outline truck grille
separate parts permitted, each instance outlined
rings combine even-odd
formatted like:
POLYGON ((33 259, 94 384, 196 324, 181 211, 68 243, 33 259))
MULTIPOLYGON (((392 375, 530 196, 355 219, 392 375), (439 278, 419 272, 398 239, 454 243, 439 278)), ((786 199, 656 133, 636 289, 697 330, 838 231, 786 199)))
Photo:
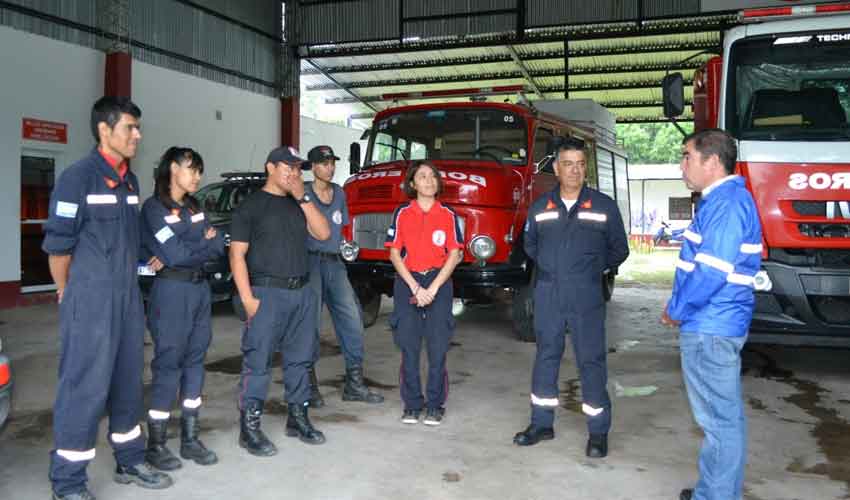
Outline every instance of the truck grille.
MULTIPOLYGON (((387 231, 392 223, 392 213, 365 213, 354 216, 353 220, 352 227, 354 241, 359 245, 361 249, 385 249, 384 245, 387 235, 387 231)), ((465 236, 465 219, 462 217, 458 217, 461 234, 465 236)))
POLYGON ((392 222, 392 213, 363 213, 354 217, 352 226, 354 241, 359 245, 361 249, 383 249, 387 234, 387 230, 390 226, 392 222))
POLYGON ((850 238, 850 224, 832 223, 801 223, 797 225, 800 233, 805 236, 813 238, 850 238))

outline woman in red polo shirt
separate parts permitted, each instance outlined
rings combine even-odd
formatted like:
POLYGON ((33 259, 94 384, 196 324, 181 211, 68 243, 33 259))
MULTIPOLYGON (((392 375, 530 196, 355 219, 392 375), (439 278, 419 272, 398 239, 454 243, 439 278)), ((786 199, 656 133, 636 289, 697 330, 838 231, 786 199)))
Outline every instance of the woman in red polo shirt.
POLYGON ((396 208, 385 246, 390 249, 390 259, 397 273, 394 285, 394 310, 390 320, 395 342, 401 350, 400 389, 404 405, 402 423, 417 423, 424 407, 427 413, 423 421, 426 425, 439 425, 443 419, 448 391, 448 377, 446 367, 446 354, 455 329, 452 314, 453 285, 450 276, 461 257, 463 238, 456 214, 452 209, 441 204, 437 199, 442 190, 442 181, 438 170, 428 162, 415 162, 405 175, 404 188, 407 195, 413 199, 396 208), (428 352, 427 398, 423 397, 419 373, 421 346, 424 337, 428 352))

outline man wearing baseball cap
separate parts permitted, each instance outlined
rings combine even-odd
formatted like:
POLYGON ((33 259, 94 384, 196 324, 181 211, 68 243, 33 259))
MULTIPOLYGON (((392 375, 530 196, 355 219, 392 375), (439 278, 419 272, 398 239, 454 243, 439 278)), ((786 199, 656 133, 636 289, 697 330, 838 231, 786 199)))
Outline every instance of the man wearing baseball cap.
POLYGON ((359 401, 369 403, 381 403, 385 399, 381 395, 370 391, 363 381, 363 329, 362 312, 353 289, 349 281, 346 268, 340 257, 340 246, 342 242, 342 227, 349 222, 345 193, 341 187, 333 182, 337 157, 329 146, 321 145, 309 150, 308 160, 311 164, 315 180, 307 185, 306 192, 328 221, 330 228, 330 238, 323 241, 308 234, 307 240, 308 258, 310 274, 309 281, 317 296, 316 317, 316 340, 310 370, 311 406, 320 407, 325 403, 318 388, 315 366, 319 359, 318 339, 322 306, 327 305, 338 341, 345 359, 346 373, 342 396, 343 401, 359 401))
POLYGON ((274 351, 283 352, 283 374, 288 412, 286 435, 310 444, 322 444, 325 440, 324 435, 313 427, 308 417, 310 390, 308 371, 315 346, 316 296, 308 285, 308 266, 306 242, 308 234, 320 242, 330 237, 328 222, 306 193, 301 175, 301 165, 304 161, 294 147, 281 147, 270 151, 265 164, 267 178, 264 186, 241 203, 233 215, 231 230, 230 264, 239 299, 245 311, 245 327, 242 340, 243 364, 238 390, 238 404, 240 412, 240 445, 253 455, 268 456, 276 454, 276 448, 259 427, 269 386, 271 365, 274 351))

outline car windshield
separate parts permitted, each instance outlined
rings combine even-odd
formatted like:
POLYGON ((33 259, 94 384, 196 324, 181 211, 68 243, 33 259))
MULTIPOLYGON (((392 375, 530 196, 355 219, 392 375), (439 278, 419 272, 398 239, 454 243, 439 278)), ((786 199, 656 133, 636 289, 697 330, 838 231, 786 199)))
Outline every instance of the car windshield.
POLYGON ((797 141, 850 141, 850 130, 847 118, 850 113, 850 31, 837 32, 795 33, 741 40, 732 45, 728 75, 730 93, 726 110, 728 127, 739 139, 797 141))
POLYGON ((261 183, 229 182, 224 182, 210 185, 203 188, 194 195, 202 208, 213 220, 229 215, 245 198, 262 187, 261 183))
POLYGON ((522 116, 500 109, 462 108, 452 108, 397 113, 377 121, 372 129, 368 149, 366 166, 398 160, 478 160, 515 165, 525 164, 527 157, 527 142, 526 123, 522 116))

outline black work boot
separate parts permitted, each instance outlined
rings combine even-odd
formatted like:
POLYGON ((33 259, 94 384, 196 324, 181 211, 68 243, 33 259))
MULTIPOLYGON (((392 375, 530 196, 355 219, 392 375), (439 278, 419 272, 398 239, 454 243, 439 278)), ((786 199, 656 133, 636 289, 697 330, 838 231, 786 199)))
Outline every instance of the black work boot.
POLYGON ((310 406, 314 408, 320 408, 324 406, 325 402, 319 390, 318 380, 314 366, 310 366, 309 371, 310 393, 310 406))
POLYGON ((370 391, 364 382, 362 367, 356 365, 346 369, 346 373, 345 384, 343 389, 342 398, 345 401, 359 401, 374 404, 383 403, 384 397, 380 394, 370 391))
POLYGON ((251 454, 257 456, 271 456, 276 454, 277 450, 275 446, 266 436, 260 428, 262 413, 262 402, 249 402, 240 414, 240 428, 239 445, 244 448, 251 454))
POLYGON ((586 456, 590 458, 602 458, 607 456, 608 452, 608 445, 607 434, 590 434, 587 444, 586 451, 586 456))
POLYGON ((172 478, 166 474, 155 470, 148 464, 143 462, 139 464, 131 466, 116 465, 116 470, 113 477, 115 481, 121 484, 129 484, 133 483, 141 487, 149 489, 164 489, 172 486, 173 482, 172 478))
POLYGON ((680 493, 679 500, 691 500, 693 495, 693 489, 682 489, 680 493))
POLYGON ((515 434, 513 442, 519 446, 531 446, 536 444, 543 440, 550 440, 554 439, 554 432, 552 427, 540 427, 530 424, 525 430, 515 434))
POLYGON ((181 417, 181 439, 180 456, 185 459, 192 460, 200 465, 210 465, 215 464, 218 460, 217 455, 213 452, 207 449, 203 443, 198 438, 199 431, 198 414, 188 414, 181 417))
POLYGON ((166 447, 168 419, 154 419, 149 417, 147 421, 148 433, 148 444, 145 454, 145 458, 148 463, 155 468, 164 471, 170 471, 178 469, 182 466, 182 462, 166 447))
POLYGON ((302 405, 290 404, 288 407, 288 416, 286 424, 286 435, 290 437, 298 437, 303 442, 310 444, 321 444, 325 442, 324 434, 314 428, 308 418, 308 405, 302 405))
POLYGON ((52 500, 96 500, 96 498, 87 488, 82 491, 71 493, 64 495, 58 495, 54 492, 52 496, 52 500))

